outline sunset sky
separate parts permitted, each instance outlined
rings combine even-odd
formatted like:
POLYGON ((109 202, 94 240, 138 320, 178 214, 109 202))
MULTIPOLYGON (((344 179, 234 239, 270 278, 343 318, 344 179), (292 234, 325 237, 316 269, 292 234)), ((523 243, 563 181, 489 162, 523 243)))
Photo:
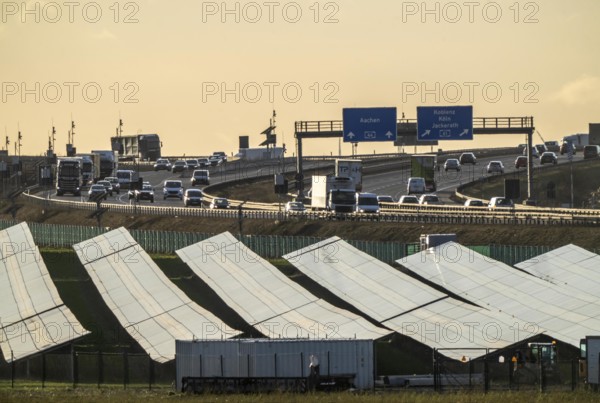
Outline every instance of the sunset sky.
MULTIPOLYGON (((217 150, 237 153, 239 135, 250 135, 251 146, 257 146, 265 137, 258 134, 268 126, 273 108, 277 111, 278 143, 285 141, 292 155, 294 121, 341 119, 343 107, 395 106, 409 118, 415 118, 417 105, 474 105, 474 116, 534 116, 536 128, 546 140, 556 140, 573 133, 588 133, 588 123, 600 121, 600 0, 549 1, 440 2, 412 2, 388 0, 288 1, 229 2, 140 0, 132 2, 112 0, 93 2, 3 1, 0 11, 0 78, 1 82, 0 127, 10 139, 9 151, 12 155, 19 128, 23 135, 21 154, 38 155, 45 153, 52 124, 57 128, 56 153, 64 155, 71 118, 76 122, 75 145, 79 152, 108 148, 120 116, 124 122, 124 134, 159 133, 163 142, 163 155, 205 155, 217 150)), ((522 144, 522 136, 476 136, 474 143, 441 143, 440 149, 522 144)), ((306 142, 306 154, 338 154, 338 140, 306 142)), ((397 149, 390 144, 360 143, 358 153, 392 152, 397 149)), ((342 153, 350 154, 350 145, 342 144, 342 153)))

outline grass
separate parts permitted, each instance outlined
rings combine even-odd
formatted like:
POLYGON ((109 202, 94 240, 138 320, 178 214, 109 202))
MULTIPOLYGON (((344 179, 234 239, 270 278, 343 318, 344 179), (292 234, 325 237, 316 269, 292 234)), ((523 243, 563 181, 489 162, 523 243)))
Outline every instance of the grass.
POLYGON ((81 388, 49 387, 44 389, 38 388, 8 389, 0 387, 0 402, 20 402, 24 400, 38 400, 48 402, 102 402, 107 401, 130 402, 144 401, 148 402, 169 400, 174 401, 239 402, 243 403, 262 402, 270 403, 293 402, 337 403, 356 402, 374 403, 381 402, 439 403, 454 402, 475 403, 540 402, 557 402, 557 403, 598 401, 598 394, 586 391, 542 393, 535 391, 512 391, 483 393, 479 392, 451 392, 437 393, 430 391, 407 391, 354 393, 347 392, 325 393, 293 394, 279 393, 242 395, 238 394, 224 395, 185 395, 166 390, 120 390, 116 388, 81 388))

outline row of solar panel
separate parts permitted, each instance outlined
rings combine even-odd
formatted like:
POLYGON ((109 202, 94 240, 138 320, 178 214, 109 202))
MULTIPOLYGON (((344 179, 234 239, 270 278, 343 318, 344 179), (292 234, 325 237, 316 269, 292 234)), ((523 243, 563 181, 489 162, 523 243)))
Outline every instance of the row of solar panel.
MULTIPOLYGON (((412 271, 411 276, 377 260, 335 237, 284 256, 302 272, 360 311, 362 316, 339 308, 312 294, 254 253, 227 232, 177 251, 182 260, 248 323, 267 337, 352 338, 378 339, 396 331, 431 347, 448 349, 447 356, 462 357, 461 348, 480 348, 483 355, 488 348, 503 348, 541 333, 547 333, 565 342, 577 345, 580 338, 592 334, 600 334, 600 321, 596 314, 598 303, 593 291, 598 279, 596 271, 600 257, 571 245, 518 265, 519 270, 492 260, 454 243, 445 244, 427 252, 402 259, 399 264, 412 271), (419 276, 439 285, 440 292, 420 281, 419 276), (473 303, 466 303, 447 296, 451 292, 473 303)), ((157 361, 165 362, 174 359, 175 340, 231 338, 241 334, 193 301, 171 282, 123 227, 73 246, 76 252, 107 305, 130 335, 157 361)), ((25 223, 0 232, 0 241, 21 247, 3 250, 0 277, 2 332, 1 346, 5 358, 19 359, 87 334, 59 298, 25 223), (72 337, 44 338, 45 343, 21 342, 37 337, 19 338, 17 328, 42 330, 49 335, 54 318, 39 317, 50 313, 64 315, 71 328, 59 334, 72 337)))

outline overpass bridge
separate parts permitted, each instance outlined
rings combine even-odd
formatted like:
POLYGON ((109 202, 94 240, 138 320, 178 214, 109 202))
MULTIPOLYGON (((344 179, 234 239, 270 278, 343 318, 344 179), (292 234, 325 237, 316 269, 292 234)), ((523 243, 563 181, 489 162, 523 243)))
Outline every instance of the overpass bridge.
MULTIPOLYGON (((527 135, 527 154, 528 158, 527 171, 527 187, 529 200, 533 197, 533 173, 532 138, 535 130, 533 117, 474 117, 473 122, 473 133, 479 135, 522 134, 527 135)), ((342 120, 327 120, 323 121, 295 121, 296 152, 296 179, 299 184, 299 197, 303 196, 303 143, 303 139, 336 138, 342 138, 344 133, 342 120)), ((417 134, 417 119, 402 119, 397 120, 397 137, 414 138, 416 142, 417 134)), ((421 143, 425 145, 433 145, 438 144, 430 141, 421 143)))

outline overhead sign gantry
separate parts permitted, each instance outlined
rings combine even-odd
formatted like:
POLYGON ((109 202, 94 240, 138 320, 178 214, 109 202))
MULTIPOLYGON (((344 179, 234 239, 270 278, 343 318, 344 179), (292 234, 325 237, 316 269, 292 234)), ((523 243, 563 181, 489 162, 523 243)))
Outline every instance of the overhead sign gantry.
MULTIPOLYGON (((438 135, 439 140, 455 140, 472 139, 474 134, 486 135, 509 134, 527 134, 528 174, 528 198, 533 199, 533 174, 532 137, 535 130, 533 117, 529 116, 521 117, 472 117, 472 108, 470 113, 472 125, 470 131, 468 126, 459 127, 468 124, 469 116, 462 108, 454 105, 455 117, 450 122, 453 126, 448 138, 448 132, 441 133, 441 130, 448 130, 440 125, 438 135), (455 130, 454 123, 458 124, 455 130)), ((299 196, 303 197, 304 193, 303 180, 304 179, 302 161, 303 155, 302 140, 310 138, 347 138, 350 132, 356 135, 351 142, 369 141, 374 135, 367 135, 357 136, 353 131, 345 131, 348 127, 345 120, 311 121, 295 121, 296 152, 297 157, 296 170, 296 180, 299 184, 299 196)), ((414 138, 417 144, 429 145, 435 144, 436 138, 428 139, 422 136, 422 141, 418 141, 419 123, 417 119, 403 119, 396 119, 396 136, 385 136, 385 138, 391 137, 388 141, 396 141, 396 137, 409 138, 414 138)), ((430 130, 429 135, 433 133, 434 128, 431 119, 426 119, 425 124, 430 124, 431 129, 426 129, 422 132, 430 130)), ((440 111, 444 107, 432 107, 431 114, 434 109, 440 111)), ((379 138, 379 127, 377 127, 375 138, 379 138)), ((353 113, 359 114, 359 112, 349 112, 354 119, 353 113)), ((353 108, 357 109, 378 109, 376 108, 353 108)), ((380 108, 384 109, 396 109, 394 108, 380 108)), ((423 117, 420 124, 423 125, 423 117)), ((372 124, 379 124, 377 121, 372 124)))

